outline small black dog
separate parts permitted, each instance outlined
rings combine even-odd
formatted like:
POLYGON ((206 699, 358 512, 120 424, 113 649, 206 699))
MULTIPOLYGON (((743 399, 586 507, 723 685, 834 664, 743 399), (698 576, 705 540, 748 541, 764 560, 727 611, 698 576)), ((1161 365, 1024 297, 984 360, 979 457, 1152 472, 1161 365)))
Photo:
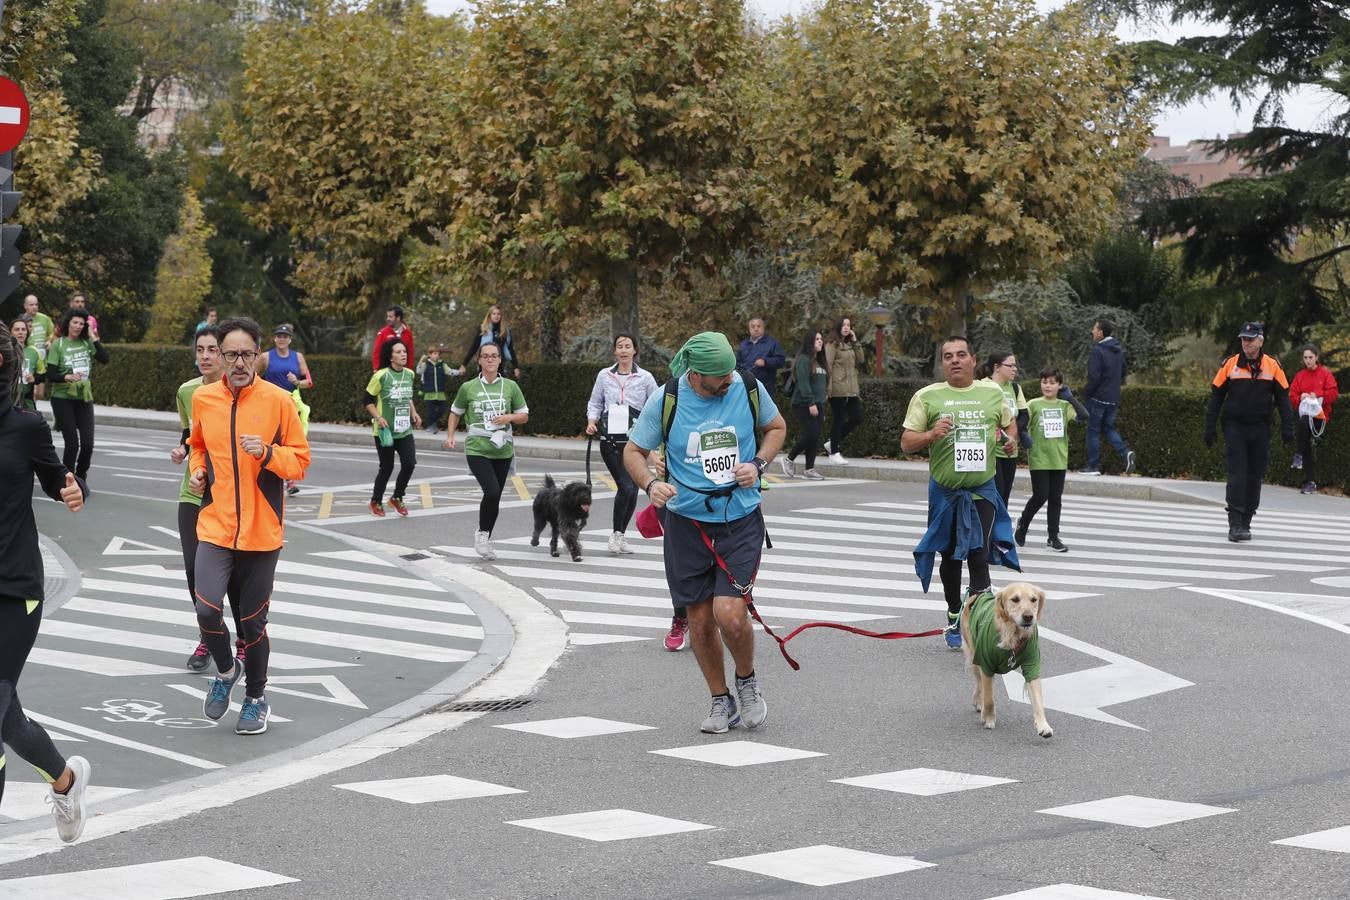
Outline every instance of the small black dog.
POLYGON ((586 526, 592 499, 591 487, 583 482, 569 482, 559 489, 550 475, 545 475, 544 489, 535 496, 532 507, 534 522, 531 546, 538 546, 540 535, 546 523, 551 527, 550 551, 552 556, 559 557, 558 542, 560 532, 573 561, 581 561, 582 551, 579 539, 581 529, 586 526))

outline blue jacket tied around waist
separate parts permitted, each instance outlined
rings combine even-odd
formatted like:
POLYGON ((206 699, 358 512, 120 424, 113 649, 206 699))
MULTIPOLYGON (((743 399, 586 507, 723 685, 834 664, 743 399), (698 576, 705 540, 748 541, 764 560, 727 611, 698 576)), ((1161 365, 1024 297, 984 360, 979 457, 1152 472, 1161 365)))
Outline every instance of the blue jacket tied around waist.
POLYGON ((1006 507, 992 478, 980 486, 968 489, 950 489, 930 479, 928 495, 929 517, 927 530, 913 551, 916 573, 925 592, 929 589, 936 553, 943 553, 964 561, 972 551, 983 549, 984 538, 981 521, 974 501, 979 497, 994 504, 995 514, 989 551, 990 565, 1000 565, 1021 572, 1014 542, 1013 527, 1006 507), (954 520, 956 531, 955 547, 950 544, 954 520))

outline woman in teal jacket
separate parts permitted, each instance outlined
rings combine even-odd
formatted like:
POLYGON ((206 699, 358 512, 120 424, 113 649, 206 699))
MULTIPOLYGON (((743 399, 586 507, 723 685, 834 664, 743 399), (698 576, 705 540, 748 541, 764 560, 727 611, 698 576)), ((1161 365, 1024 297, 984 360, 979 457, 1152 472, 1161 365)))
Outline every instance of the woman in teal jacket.
POLYGON ((798 355, 794 359, 790 404, 799 422, 799 436, 789 452, 780 458, 783 474, 790 478, 796 478, 795 461, 799 453, 806 452, 806 467, 802 474, 807 480, 823 480, 823 476, 815 471, 815 462, 821 431, 821 423, 826 402, 829 377, 826 354, 822 333, 813 329, 805 333, 798 355))

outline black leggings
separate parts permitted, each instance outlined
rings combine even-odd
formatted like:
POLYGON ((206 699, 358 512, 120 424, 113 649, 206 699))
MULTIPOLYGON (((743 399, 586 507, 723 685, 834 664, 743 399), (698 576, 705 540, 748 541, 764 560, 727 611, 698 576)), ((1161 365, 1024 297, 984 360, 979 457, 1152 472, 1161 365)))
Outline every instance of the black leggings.
POLYGON ((613 512, 613 531, 624 534, 636 508, 638 488, 636 484, 628 473, 623 461, 623 456, 626 442, 602 441, 600 443, 601 456, 617 488, 613 512))
MULTIPOLYGON (((38 634, 42 615, 42 602, 0 596, 0 764, 5 762, 5 745, 11 747, 17 755, 35 767, 44 780, 50 783, 59 778, 67 767, 65 761, 42 726, 29 720, 23 710, 17 692, 17 683, 38 634), (32 610, 27 609, 30 602, 35 604, 32 610)), ((0 765, 0 798, 3 797, 6 766, 0 765)))
POLYGON ((1302 460, 1303 482, 1315 482, 1312 436, 1313 418, 1306 416, 1300 416, 1297 423, 1297 438, 1296 449, 1302 460))
MULTIPOLYGON (((969 577, 968 593, 977 594, 991 586, 989 570, 989 546, 996 510, 991 502, 976 497, 974 501, 979 516, 984 537, 982 549, 969 553, 965 561, 969 577)), ((962 561, 944 552, 939 568, 940 579, 950 614, 959 614, 962 605, 961 582, 962 561)), ((956 547, 956 521, 954 516, 951 537, 951 546, 956 547)))
POLYGON ((393 472, 395 453, 398 455, 400 466, 391 499, 402 500, 408 483, 416 466, 415 436, 410 434, 394 440, 391 446, 385 447, 380 444, 378 437, 374 439, 378 457, 379 465, 372 492, 371 501, 375 503, 382 503, 384 492, 390 476, 393 472))
POLYGON ((995 478, 997 490, 1007 506, 1009 500, 1017 469, 1017 462, 1015 458, 997 457, 995 478))
POLYGON ((844 440, 863 420, 863 412, 860 396, 850 397, 829 397, 832 419, 830 453, 841 453, 844 440))
POLYGON ((510 472, 512 458, 495 459, 474 455, 466 455, 468 466, 483 491, 483 496, 480 502, 478 530, 491 534, 498 516, 500 499, 510 472))
POLYGON ((264 696, 271 646, 266 631, 267 617, 280 549, 268 551, 247 551, 227 549, 207 542, 200 542, 197 547, 195 596, 199 629, 220 673, 230 673, 235 662, 228 629, 223 620, 223 607, 230 585, 237 586, 239 598, 238 611, 241 637, 245 644, 246 695, 256 700, 264 696))
POLYGON ((51 401, 54 419, 58 429, 62 434, 64 446, 62 457, 63 464, 82 480, 86 479, 91 462, 94 445, 94 408, 92 402, 55 397, 51 401))
POLYGON ((1052 470, 1030 470, 1033 492, 1026 504, 1017 524, 1018 531, 1025 532, 1042 506, 1048 501, 1047 520, 1047 534, 1050 540, 1059 536, 1063 489, 1065 484, 1066 470, 1056 469, 1052 470))
MULTIPOLYGON (((201 506, 181 501, 178 507, 178 528, 185 567, 185 571, 190 600, 195 608, 196 604, 195 583, 195 570, 198 541, 196 529, 201 506)), ((238 585, 232 580, 227 587, 227 594, 236 628, 236 634, 242 635, 238 591, 238 585)))
MULTIPOLYGON (((786 457, 790 460, 795 460, 799 453, 805 453, 806 469, 814 469, 820 437, 823 409, 817 404, 817 415, 810 415, 810 405, 794 404, 792 408, 796 414, 800 428, 799 435, 786 457)), ((838 444, 832 444, 832 450, 838 450, 838 444)))

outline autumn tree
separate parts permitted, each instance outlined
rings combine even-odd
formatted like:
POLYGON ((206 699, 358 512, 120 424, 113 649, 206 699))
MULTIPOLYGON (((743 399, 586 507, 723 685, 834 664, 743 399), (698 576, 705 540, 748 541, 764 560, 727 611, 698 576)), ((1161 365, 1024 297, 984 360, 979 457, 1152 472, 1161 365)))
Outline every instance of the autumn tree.
POLYGON ((151 313, 151 324, 146 336, 147 341, 159 343, 177 343, 188 333, 211 290, 212 272, 211 259, 206 245, 214 232, 204 218, 201 203, 194 191, 186 190, 184 195, 178 228, 166 241, 157 274, 155 298, 151 313))
POLYGON ((442 207, 447 198, 431 191, 424 169, 442 164, 444 135, 455 131, 444 119, 454 113, 449 91, 458 83, 463 29, 457 20, 429 16, 419 3, 382 3, 359 9, 337 2, 311 4, 303 17, 280 19, 259 25, 246 39, 243 92, 232 122, 223 131, 230 165, 261 197, 249 210, 259 229, 285 228, 292 236, 296 267, 292 279, 319 311, 359 321, 373 317, 394 301, 404 282, 406 248, 435 240, 433 226, 447 219, 442 207))
POLYGON ((1147 110, 1130 96, 1128 74, 1113 39, 1073 5, 1048 17, 1037 14, 1032 0, 954 0, 931 12, 924 0, 826 0, 812 15, 784 23, 769 35, 758 89, 751 93, 756 166, 765 179, 760 198, 766 215, 805 260, 868 295, 904 287, 906 303, 925 306, 933 332, 964 332, 968 319, 967 297, 997 283, 1050 269, 1106 226, 1121 173, 1141 152, 1147 132, 1147 110))
POLYGON ((428 172, 435 193, 456 198, 446 229, 445 265, 468 283, 483 273, 540 284, 553 280, 573 299, 595 286, 611 311, 611 330, 639 333, 638 286, 713 268, 742 235, 752 215, 744 196, 742 113, 736 88, 748 60, 742 1, 733 0, 484 0, 478 7, 469 60, 457 91, 461 114, 452 135, 454 164, 428 172))

